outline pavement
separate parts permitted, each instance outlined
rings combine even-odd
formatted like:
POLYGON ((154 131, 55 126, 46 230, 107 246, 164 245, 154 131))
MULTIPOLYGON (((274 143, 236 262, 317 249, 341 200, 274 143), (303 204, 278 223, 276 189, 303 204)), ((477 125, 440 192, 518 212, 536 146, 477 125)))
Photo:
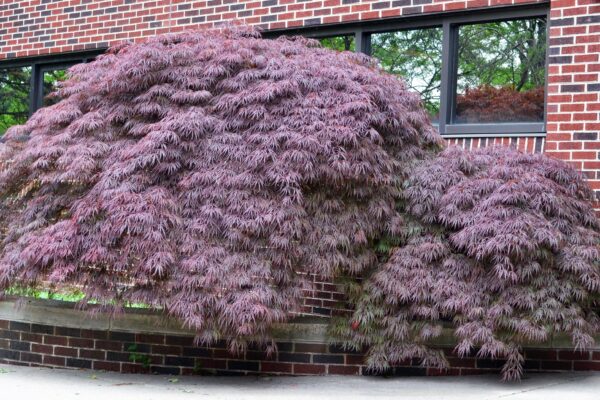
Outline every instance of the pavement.
POLYGON ((224 377, 196 376, 176 377, 149 375, 129 375, 106 372, 25 367, 0 364, 0 398, 15 399, 65 400, 78 399, 92 400, 107 399, 114 400, 199 399, 265 400, 324 399, 344 400, 365 399, 387 399, 484 400, 493 399, 516 400, 530 399, 543 400, 600 400, 600 373, 551 373, 529 374, 519 383, 501 383, 497 375, 486 375, 462 377, 395 377, 391 378, 334 376, 308 377, 224 377))

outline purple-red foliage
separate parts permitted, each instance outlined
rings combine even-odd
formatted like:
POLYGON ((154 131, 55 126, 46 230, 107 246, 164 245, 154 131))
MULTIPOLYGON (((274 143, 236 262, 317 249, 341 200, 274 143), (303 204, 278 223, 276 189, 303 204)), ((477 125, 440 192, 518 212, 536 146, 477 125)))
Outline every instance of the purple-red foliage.
POLYGON ((351 334, 355 343, 370 345, 369 364, 375 369, 419 357, 425 365, 443 367, 447 364, 442 353, 431 349, 427 344, 430 339, 441 336, 443 326, 451 327, 459 343, 454 350, 461 356, 469 355, 477 349, 476 356, 504 359, 503 378, 509 380, 521 378, 523 358, 520 351, 522 345, 548 342, 558 333, 568 334, 576 348, 583 349, 592 345, 600 327, 595 308, 600 295, 600 225, 589 202, 591 191, 579 173, 562 162, 540 155, 524 154, 511 148, 495 147, 470 152, 459 148, 448 148, 436 158, 420 166, 412 176, 404 193, 407 213, 416 219, 407 244, 393 250, 388 262, 375 272, 365 286, 365 292, 353 320, 359 322, 359 329, 351 334))
POLYGON ((370 271, 352 323, 346 325, 355 345, 369 344, 369 363, 374 369, 417 357, 435 367, 446 365, 443 355, 427 346, 449 323, 458 339, 457 353, 505 358, 504 378, 520 377, 522 344, 548 342, 554 334, 566 332, 581 349, 591 344, 599 326, 592 308, 600 293, 599 225, 588 201, 589 189, 578 174, 559 161, 499 147, 471 152, 449 148, 433 159, 441 141, 420 105, 420 99, 396 78, 381 71, 369 57, 320 49, 316 41, 301 38, 265 40, 249 28, 229 28, 219 31, 161 36, 140 44, 118 46, 91 63, 75 66, 58 94, 63 100, 36 113, 25 125, 10 129, 0 144, 0 290, 9 286, 72 285, 82 288, 87 299, 118 307, 125 302, 142 302, 164 310, 198 332, 200 340, 228 339, 232 350, 242 350, 250 340, 272 348, 269 328, 298 309, 304 274, 363 276, 370 271))
POLYGON ((478 123, 543 121, 545 91, 544 86, 520 91, 508 86, 502 87, 496 87, 489 85, 483 85, 473 89, 467 88, 465 93, 457 96, 456 114, 461 123, 478 123))
POLYGON ((384 235, 397 235, 404 222, 396 207, 400 186, 413 164, 439 146, 441 140, 430 124, 415 95, 394 77, 382 72, 366 56, 320 49, 316 41, 299 38, 261 39, 256 31, 241 27, 216 31, 160 36, 143 43, 118 46, 91 63, 75 66, 58 94, 63 101, 35 113, 26 125, 10 129, 0 146, 0 289, 13 285, 34 286, 40 283, 81 286, 87 298, 107 303, 140 302, 163 308, 197 331, 203 341, 228 338, 232 349, 243 349, 248 339, 269 345, 269 326, 284 320, 298 307, 303 282, 299 271, 330 277, 341 272, 358 274, 377 260, 371 243, 384 235))

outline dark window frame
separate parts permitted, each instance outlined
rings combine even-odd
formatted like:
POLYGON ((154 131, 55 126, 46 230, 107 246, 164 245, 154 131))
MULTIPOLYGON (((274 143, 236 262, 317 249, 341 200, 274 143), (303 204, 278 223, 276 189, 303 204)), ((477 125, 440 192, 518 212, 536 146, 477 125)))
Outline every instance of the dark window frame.
POLYGON ((98 50, 67 53, 55 55, 48 55, 18 58, 0 61, 0 69, 9 68, 18 68, 30 66, 32 68, 31 75, 29 97, 29 116, 42 107, 43 101, 43 78, 44 72, 62 68, 68 68, 76 64, 92 61, 96 56, 103 53, 106 49, 96 49, 98 50))
POLYGON ((301 35, 317 39, 335 36, 354 35, 356 51, 371 55, 370 35, 375 33, 441 27, 443 31, 442 56, 442 68, 440 92, 440 115, 438 127, 440 134, 447 138, 490 137, 546 137, 547 108, 548 64, 549 50, 545 56, 546 60, 545 65, 544 122, 478 123, 452 123, 456 100, 458 39, 458 29, 462 25, 538 17, 546 17, 546 49, 548 50, 548 41, 550 24, 549 3, 537 3, 532 5, 504 6, 473 10, 463 10, 452 12, 412 15, 391 19, 382 19, 374 21, 363 21, 344 24, 328 25, 264 32, 263 37, 274 38, 281 35, 301 35))

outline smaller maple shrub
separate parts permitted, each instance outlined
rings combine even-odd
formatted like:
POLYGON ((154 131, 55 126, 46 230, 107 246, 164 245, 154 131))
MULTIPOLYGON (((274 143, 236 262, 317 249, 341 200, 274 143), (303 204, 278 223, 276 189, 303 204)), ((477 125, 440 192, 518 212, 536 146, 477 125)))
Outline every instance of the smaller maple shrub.
POLYGON ((415 171, 404 193, 408 215, 415 217, 415 226, 404 245, 394 249, 388 261, 368 279, 354 317, 354 330, 347 328, 355 346, 370 345, 368 363, 377 370, 418 357, 426 366, 447 367, 443 353, 427 346, 428 340, 440 336, 445 325, 450 325, 459 342, 455 350, 460 356, 470 355, 477 349, 476 356, 505 359, 503 378, 509 380, 518 379, 522 373, 521 345, 548 342, 557 333, 569 334, 576 348, 583 349, 591 345, 600 325, 594 309, 600 296, 600 226, 589 201, 591 195, 589 187, 579 174, 562 162, 539 155, 524 154, 513 149, 499 147, 482 149, 471 152, 451 147, 415 171))
POLYGON ((483 85, 475 88, 467 88, 465 93, 457 96, 456 115, 460 122, 467 123, 522 122, 529 122, 542 121, 544 113, 544 87, 539 87, 528 90, 520 91, 508 86, 500 87, 496 87, 489 85, 483 85))

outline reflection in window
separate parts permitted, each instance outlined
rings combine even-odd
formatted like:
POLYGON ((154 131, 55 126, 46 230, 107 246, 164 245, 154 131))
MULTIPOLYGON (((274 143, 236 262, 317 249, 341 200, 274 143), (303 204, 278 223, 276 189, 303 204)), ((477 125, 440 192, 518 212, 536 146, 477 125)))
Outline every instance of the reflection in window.
POLYGON ((28 66, 26 67, 4 68, 0 69, 0 135, 4 134, 7 129, 14 125, 26 123, 29 113, 30 80, 32 68, 28 66))
POLYGON ((354 35, 350 35, 346 36, 339 36, 324 38, 319 39, 319 41, 323 47, 339 51, 355 51, 355 41, 354 35))
POLYGON ((45 107, 57 103, 60 99, 54 96, 49 95, 53 93, 58 89, 58 83, 65 80, 67 77, 67 69, 57 69, 55 70, 48 70, 43 72, 43 95, 42 106, 45 107))
POLYGON ((424 105, 433 121, 439 121, 442 56, 442 28, 429 28, 425 29, 409 30, 372 34, 371 39, 372 55, 380 60, 382 68, 386 71, 403 77, 411 89, 420 93, 424 105))
POLYGON ((463 123, 523 122, 541 122, 544 117, 544 104, 546 25, 545 19, 541 18, 503 21, 462 26, 459 28, 457 86, 456 106, 454 122, 463 123))

